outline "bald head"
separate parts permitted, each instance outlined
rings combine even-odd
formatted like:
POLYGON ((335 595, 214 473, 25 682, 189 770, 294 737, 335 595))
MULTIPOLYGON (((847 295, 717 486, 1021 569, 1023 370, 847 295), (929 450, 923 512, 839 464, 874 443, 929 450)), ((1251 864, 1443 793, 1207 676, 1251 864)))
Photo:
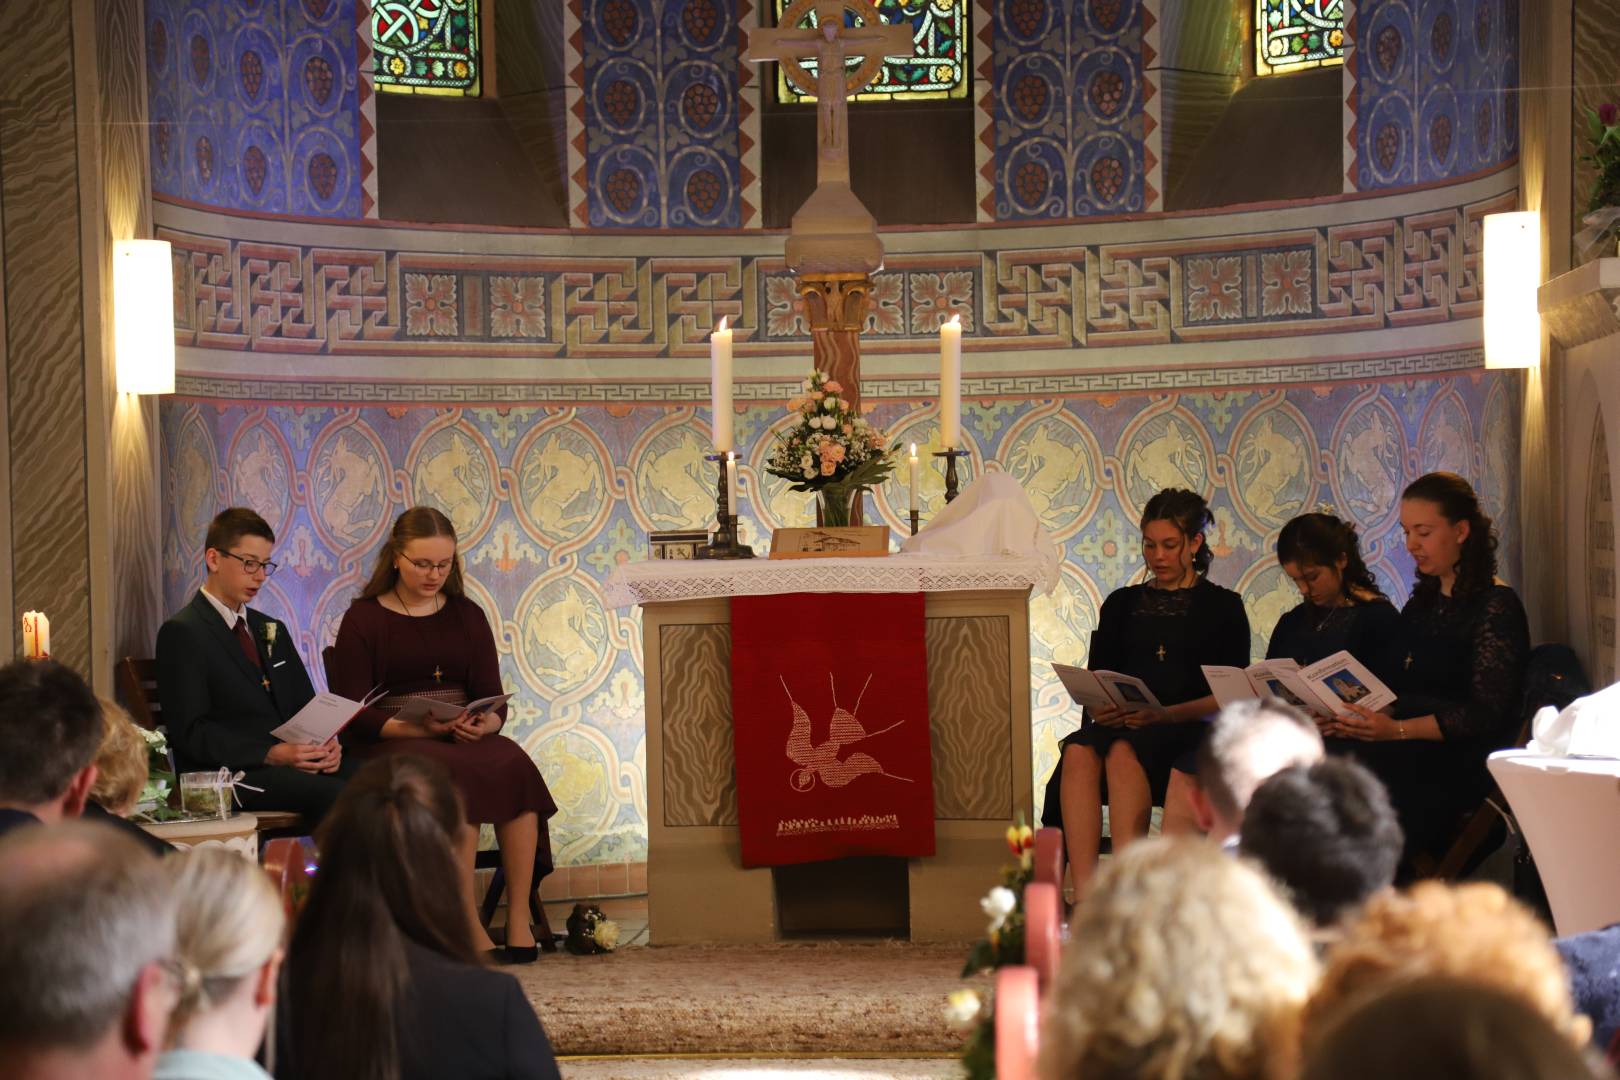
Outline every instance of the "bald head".
POLYGON ((89 1053, 110 1039, 141 1044, 127 1048, 136 1056, 146 1051, 155 1019, 159 1044, 167 1009, 157 1009, 151 992, 164 978, 157 966, 174 952, 173 890, 158 861, 132 839, 105 825, 74 821, 16 829, 0 840, 0 972, 0 1062, 30 1053, 89 1053))

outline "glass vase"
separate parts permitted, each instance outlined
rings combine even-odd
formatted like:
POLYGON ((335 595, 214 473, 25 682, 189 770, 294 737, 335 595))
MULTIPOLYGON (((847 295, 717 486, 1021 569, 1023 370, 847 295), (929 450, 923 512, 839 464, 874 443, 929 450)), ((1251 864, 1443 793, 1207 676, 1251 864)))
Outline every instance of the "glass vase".
POLYGON ((852 508, 864 489, 822 488, 817 494, 817 509, 818 525, 822 527, 846 527, 851 524, 852 508))

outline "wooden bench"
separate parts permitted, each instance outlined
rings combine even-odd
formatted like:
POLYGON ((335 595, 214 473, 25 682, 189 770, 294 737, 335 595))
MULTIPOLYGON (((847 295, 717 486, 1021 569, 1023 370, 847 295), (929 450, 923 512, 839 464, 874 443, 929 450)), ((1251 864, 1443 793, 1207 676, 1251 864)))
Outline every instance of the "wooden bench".
MULTIPOLYGON (((117 666, 118 689, 134 721, 147 730, 158 731, 162 724, 162 708, 157 684, 155 660, 124 657, 117 666)), ((261 853, 267 840, 280 837, 300 837, 310 832, 301 815, 293 811, 253 810, 257 819, 261 853)), ((178 798, 178 786, 173 797, 178 798)))

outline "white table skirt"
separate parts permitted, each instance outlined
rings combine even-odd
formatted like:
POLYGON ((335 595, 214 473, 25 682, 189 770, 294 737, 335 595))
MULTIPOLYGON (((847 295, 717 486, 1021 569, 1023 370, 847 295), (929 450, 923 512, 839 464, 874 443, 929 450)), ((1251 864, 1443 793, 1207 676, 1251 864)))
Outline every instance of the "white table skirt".
POLYGON ((765 559, 680 561, 650 560, 620 565, 608 578, 603 592, 611 607, 731 596, 797 593, 898 593, 999 590, 1026 590, 1041 583, 1044 570, 1039 560, 1013 557, 960 559, 935 556, 904 554, 864 558, 765 559))

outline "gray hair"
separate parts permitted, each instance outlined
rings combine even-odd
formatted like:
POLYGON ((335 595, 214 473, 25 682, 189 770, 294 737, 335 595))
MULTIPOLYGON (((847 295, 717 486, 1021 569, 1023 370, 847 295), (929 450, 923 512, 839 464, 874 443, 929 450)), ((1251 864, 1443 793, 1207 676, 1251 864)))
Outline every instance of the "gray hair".
POLYGON ((123 1016, 142 969, 173 954, 175 934, 173 886, 159 861, 132 839, 106 825, 73 821, 55 825, 19 828, 0 841, 0 973, 0 1046, 87 1048, 103 1038, 123 1016))
POLYGON ((1312 765, 1324 756, 1323 740, 1314 722, 1307 715, 1276 697, 1237 702, 1222 709, 1198 754, 1198 778, 1215 811, 1230 822, 1239 819, 1259 785, 1280 770, 1296 764, 1312 765))

